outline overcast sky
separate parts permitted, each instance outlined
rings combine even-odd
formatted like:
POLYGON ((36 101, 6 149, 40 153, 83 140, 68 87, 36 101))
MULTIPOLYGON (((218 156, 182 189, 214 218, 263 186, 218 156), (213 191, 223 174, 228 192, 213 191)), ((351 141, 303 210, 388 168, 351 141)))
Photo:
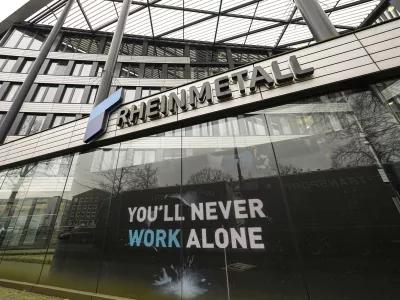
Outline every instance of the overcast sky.
POLYGON ((23 5, 29 1, 30 0, 3 0, 1 4, 0 15, 0 21, 4 20, 6 18, 23 5))

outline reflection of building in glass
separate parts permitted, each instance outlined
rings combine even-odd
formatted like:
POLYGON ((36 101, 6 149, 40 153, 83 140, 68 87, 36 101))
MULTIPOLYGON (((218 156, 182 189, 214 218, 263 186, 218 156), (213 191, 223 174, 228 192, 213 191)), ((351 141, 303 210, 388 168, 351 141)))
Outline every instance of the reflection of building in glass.
POLYGON ((99 207, 99 197, 87 197, 75 196, 72 201, 68 221, 68 226, 91 226, 95 225, 96 217, 99 207))

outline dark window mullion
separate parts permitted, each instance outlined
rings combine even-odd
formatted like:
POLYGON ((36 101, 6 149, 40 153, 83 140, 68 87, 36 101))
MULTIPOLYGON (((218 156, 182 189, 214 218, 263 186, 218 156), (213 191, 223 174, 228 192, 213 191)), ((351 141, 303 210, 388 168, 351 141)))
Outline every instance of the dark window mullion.
MULTIPOLYGON (((18 48, 20 43, 24 37, 27 29, 26 28, 23 32, 23 33, 17 43, 16 43, 14 48, 18 48)), ((20 29, 22 28, 17 28, 20 29)))
POLYGON ((2 71, 4 67, 7 63, 9 59, 10 58, 6 58, 4 62, 0 67, 0 71, 2 71))
POLYGON ((29 136, 31 132, 33 125, 35 122, 37 116, 33 116, 31 123, 30 123, 27 132, 26 130, 26 135, 29 136))
POLYGON ((31 46, 35 40, 38 34, 37 30, 36 32, 31 38, 31 40, 29 44, 28 44, 26 49, 30 49, 31 46))

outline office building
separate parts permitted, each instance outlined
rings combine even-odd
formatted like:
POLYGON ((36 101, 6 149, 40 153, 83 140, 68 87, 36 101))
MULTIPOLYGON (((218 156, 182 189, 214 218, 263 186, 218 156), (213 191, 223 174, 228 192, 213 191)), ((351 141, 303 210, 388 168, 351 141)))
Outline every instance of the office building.
POLYGON ((184 1, 31 0, 0 23, 0 213, 0 284, 71 299, 279 299, 397 299, 400 264, 400 39, 399 0, 330 0, 184 1))

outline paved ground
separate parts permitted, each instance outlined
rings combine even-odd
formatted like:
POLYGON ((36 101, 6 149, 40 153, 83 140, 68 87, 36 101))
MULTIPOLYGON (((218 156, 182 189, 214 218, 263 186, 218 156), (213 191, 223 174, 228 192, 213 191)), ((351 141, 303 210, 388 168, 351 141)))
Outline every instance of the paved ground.
POLYGON ((0 287, 0 300, 61 300, 60 298, 56 298, 37 294, 25 292, 17 290, 6 288, 0 287))

